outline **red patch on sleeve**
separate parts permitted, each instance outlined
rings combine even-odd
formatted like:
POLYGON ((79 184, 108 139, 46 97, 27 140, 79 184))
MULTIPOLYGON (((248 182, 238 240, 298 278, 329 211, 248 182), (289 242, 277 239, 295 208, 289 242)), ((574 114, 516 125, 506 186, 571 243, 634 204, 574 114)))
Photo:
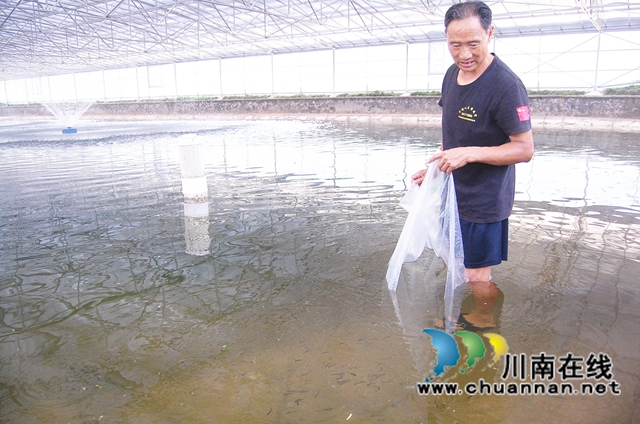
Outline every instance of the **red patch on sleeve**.
POLYGON ((530 109, 528 105, 526 106, 521 106, 516 108, 518 115, 520 121, 525 121, 530 120, 530 109))

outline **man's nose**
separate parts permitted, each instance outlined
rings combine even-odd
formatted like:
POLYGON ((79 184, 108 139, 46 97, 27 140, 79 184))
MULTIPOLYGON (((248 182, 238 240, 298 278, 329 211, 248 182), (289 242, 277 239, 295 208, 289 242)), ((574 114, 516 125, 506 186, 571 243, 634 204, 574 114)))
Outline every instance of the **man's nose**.
POLYGON ((461 59, 467 59, 472 57, 471 49, 469 47, 465 47, 463 46, 460 50, 460 51, 459 55, 461 59))

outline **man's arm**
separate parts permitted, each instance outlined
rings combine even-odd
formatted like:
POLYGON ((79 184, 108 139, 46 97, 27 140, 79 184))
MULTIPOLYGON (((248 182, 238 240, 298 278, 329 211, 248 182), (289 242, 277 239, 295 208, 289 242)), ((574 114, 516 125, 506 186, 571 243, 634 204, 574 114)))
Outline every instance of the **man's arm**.
POLYGON ((450 174, 452 171, 472 162, 479 162, 499 166, 506 165, 510 165, 522 162, 527 162, 533 157, 534 147, 532 130, 519 133, 509 136, 510 141, 502 145, 489 147, 472 146, 455 148, 439 152, 427 160, 428 164, 440 158, 438 166, 442 171, 450 174))

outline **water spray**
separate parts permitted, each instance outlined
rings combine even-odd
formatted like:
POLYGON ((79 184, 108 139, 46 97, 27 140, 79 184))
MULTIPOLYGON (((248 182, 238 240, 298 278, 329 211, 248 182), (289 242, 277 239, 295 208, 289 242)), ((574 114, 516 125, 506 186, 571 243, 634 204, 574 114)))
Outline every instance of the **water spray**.
POLYGON ((93 103, 93 101, 86 102, 69 102, 47 103, 43 104, 48 111, 52 113, 65 128, 62 129, 62 134, 77 133, 77 129, 73 127, 79 120, 80 118, 93 103))

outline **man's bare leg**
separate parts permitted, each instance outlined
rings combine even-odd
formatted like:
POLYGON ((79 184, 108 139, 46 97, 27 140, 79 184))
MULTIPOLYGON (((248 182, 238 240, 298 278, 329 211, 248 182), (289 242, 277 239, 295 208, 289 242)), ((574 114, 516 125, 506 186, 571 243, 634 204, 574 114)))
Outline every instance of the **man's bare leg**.
POLYGON ((471 282, 471 289, 474 300, 474 308, 463 315, 464 319, 475 327, 488 329, 489 328, 495 327, 494 314, 494 306, 496 301, 500 296, 501 292, 492 281, 484 282, 471 282))
MULTIPOLYGON (((491 266, 487 267, 470 269, 466 268, 467 275, 470 283, 472 284, 474 297, 487 290, 491 291, 491 288, 496 286, 491 281, 491 266)), ((444 328, 444 321, 438 321, 436 325, 437 328, 444 328)), ((448 320, 453 323, 457 322, 456 317, 449 317, 448 320)), ((494 305, 492 301, 491 306, 494 305)), ((482 301, 481 303, 487 304, 482 301)))
POLYGON ((487 282, 491 281, 491 267, 489 267, 469 269, 469 268, 466 269, 468 277, 470 282, 487 282))

